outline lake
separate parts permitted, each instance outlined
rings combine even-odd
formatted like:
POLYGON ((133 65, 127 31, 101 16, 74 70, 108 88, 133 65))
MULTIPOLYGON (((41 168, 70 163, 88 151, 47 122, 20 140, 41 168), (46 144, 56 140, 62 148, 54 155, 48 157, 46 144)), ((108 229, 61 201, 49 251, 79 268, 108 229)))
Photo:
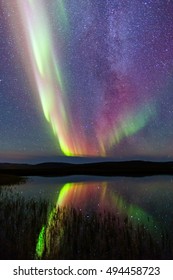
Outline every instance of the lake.
POLYGON ((173 244, 172 240, 173 230, 173 178, 170 176, 157 176, 134 178, 120 177, 67 176, 55 178, 29 177, 26 182, 18 185, 8 186, 0 186, 0 258, 3 259, 173 259, 173 244))

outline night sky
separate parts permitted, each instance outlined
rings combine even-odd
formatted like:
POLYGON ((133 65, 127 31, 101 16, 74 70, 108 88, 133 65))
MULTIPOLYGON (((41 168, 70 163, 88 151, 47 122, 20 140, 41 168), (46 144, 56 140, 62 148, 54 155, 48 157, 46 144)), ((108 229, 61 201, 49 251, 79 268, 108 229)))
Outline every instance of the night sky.
POLYGON ((134 159, 167 160, 173 159, 173 12, 173 1, 165 0, 103 0, 36 0, 0 0, 0 161, 27 161, 33 158, 57 159, 61 156, 87 156, 112 157, 118 160, 134 159))

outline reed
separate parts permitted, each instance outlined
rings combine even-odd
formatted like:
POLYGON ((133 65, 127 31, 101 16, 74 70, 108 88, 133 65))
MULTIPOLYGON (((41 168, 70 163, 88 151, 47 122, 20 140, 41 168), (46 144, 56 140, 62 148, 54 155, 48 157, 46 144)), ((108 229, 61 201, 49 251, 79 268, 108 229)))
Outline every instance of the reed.
POLYGON ((94 212, 83 212, 79 209, 68 207, 56 208, 47 201, 39 199, 35 200, 34 199, 26 200, 19 195, 12 192, 13 187, 5 187, 0 193, 0 259, 85 259, 173 259, 173 243, 171 238, 166 231, 161 232, 159 241, 154 239, 151 233, 146 229, 144 225, 133 225, 131 221, 126 217, 121 217, 109 212, 103 211, 102 213, 94 212), (39 235, 44 225, 45 229, 42 236, 43 251, 39 257, 36 253, 36 249, 39 235), (50 212, 52 214, 50 220, 50 212))

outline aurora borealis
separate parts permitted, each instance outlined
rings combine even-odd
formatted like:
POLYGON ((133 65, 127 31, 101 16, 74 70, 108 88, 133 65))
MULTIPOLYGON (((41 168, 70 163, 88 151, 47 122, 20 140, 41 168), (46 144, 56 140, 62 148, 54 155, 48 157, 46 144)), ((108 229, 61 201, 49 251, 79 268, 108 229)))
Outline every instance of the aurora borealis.
POLYGON ((41 0, 14 0, 0 0, 0 55, 1 59, 0 82, 0 129, 1 133, 0 144, 0 158, 23 158, 34 155, 57 156, 61 155, 70 156, 105 156, 124 159, 128 158, 167 159, 173 158, 173 151, 171 147, 173 136, 173 38, 172 24, 173 1, 149 0, 107 0, 103 1, 93 0, 55 0, 51 1, 41 0))

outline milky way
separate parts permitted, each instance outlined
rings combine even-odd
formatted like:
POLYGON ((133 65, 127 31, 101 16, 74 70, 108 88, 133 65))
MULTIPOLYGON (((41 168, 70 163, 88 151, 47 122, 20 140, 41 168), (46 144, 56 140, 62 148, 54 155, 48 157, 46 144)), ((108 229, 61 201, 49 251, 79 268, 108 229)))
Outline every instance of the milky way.
MULTIPOLYGON (((33 97, 32 102, 33 106, 39 108, 39 115, 43 114, 45 119, 50 124, 44 129, 54 136, 53 146, 57 145, 57 154, 88 156, 157 157, 172 157, 173 153, 170 145, 173 139, 173 81, 173 38, 172 25, 173 5, 172 1, 135 0, 113 1, 55 0, 51 1, 41 0, 20 0, 12 1, 2 1, 3 15, 9 15, 8 23, 4 30, 8 30, 7 35, 12 34, 14 44, 13 48, 17 50, 16 62, 26 72, 26 81, 19 80, 18 86, 23 83, 33 97)), ((43 137, 39 144, 48 141, 43 137)), ((32 141, 27 150, 32 150, 32 141)), ((31 124, 25 125, 29 131, 31 124)), ((22 109, 19 115, 25 114, 22 109)), ((34 122, 40 122, 35 117, 34 122)), ((26 97, 22 97, 23 104, 26 97)), ((45 149, 43 143, 43 155, 45 149)))

